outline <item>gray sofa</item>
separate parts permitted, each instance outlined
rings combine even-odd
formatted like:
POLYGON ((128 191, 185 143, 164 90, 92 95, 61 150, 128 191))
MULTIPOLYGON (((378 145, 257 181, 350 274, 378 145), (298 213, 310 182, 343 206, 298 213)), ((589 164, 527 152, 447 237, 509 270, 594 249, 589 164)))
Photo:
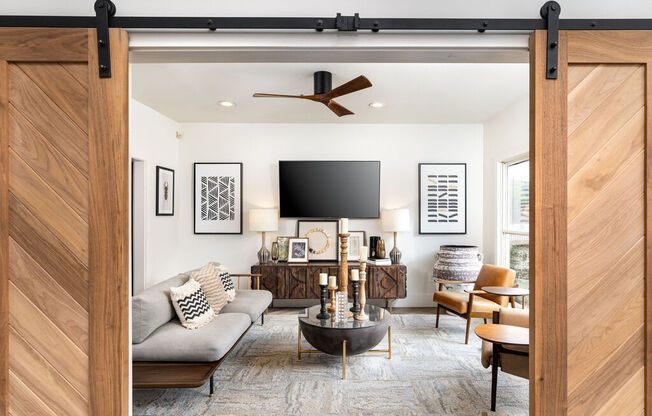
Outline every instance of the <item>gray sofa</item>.
POLYGON ((215 318, 206 326, 192 330, 184 328, 180 323, 170 299, 170 287, 182 286, 190 276, 191 271, 170 278, 146 290, 132 298, 132 350, 134 365, 134 388, 169 387, 197 387, 205 383, 210 376, 212 395, 213 389, 213 373, 251 326, 259 319, 263 320, 265 311, 272 301, 272 293, 265 290, 238 290, 234 301, 225 306, 215 318), (196 369, 196 377, 183 381, 174 376, 180 371, 191 372, 192 368, 196 369), (202 367, 199 363, 207 364, 202 367))

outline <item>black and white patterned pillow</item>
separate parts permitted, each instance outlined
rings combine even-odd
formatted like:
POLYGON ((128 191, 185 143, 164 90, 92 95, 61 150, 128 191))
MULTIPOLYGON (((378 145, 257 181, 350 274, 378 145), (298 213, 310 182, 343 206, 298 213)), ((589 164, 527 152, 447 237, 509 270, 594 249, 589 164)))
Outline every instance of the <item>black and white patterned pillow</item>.
POLYGON ((206 325, 215 317, 215 312, 211 307, 201 287, 200 283, 190 277, 187 283, 179 287, 170 287, 171 299, 180 321, 183 326, 189 329, 196 329, 206 325))
POLYGON ((235 298, 236 295, 235 286, 232 279, 229 274, 228 270, 224 266, 219 266, 215 269, 223 286, 228 298, 228 302, 232 302, 235 298))

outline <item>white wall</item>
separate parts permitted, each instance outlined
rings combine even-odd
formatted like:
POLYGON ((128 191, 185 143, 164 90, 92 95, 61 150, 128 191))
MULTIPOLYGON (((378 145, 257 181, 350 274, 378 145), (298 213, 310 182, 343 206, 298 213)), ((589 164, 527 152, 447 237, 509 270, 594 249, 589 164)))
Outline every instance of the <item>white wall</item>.
POLYGON ((497 264, 498 260, 498 235, 499 231, 498 216, 501 200, 499 195, 500 189, 500 178, 499 171, 501 163, 527 153, 529 149, 529 102, 527 96, 501 111, 484 124, 484 200, 483 249, 486 263, 497 264))
MULTIPOLYGON (((171 275, 170 271, 179 270, 177 246, 180 220, 178 212, 179 202, 179 193, 175 197, 175 216, 156 216, 156 165, 175 169, 177 187, 180 182, 178 174, 179 169, 179 149, 180 143, 176 136, 176 132, 179 128, 178 123, 170 119, 137 101, 132 99, 130 103, 130 157, 145 161, 145 174, 144 178, 146 186, 145 203, 145 231, 146 235, 145 258, 145 273, 143 285, 146 288, 159 281, 171 275)), ((134 276, 136 281, 140 276, 134 276)))
MULTIPOLYGON (((180 228, 178 244, 179 268, 168 272, 165 278, 179 271, 197 267, 209 260, 217 260, 225 264, 233 273, 247 273, 257 260, 256 254, 260 246, 260 234, 248 230, 248 209, 256 207, 278 207, 278 160, 307 159, 364 159, 381 161, 381 209, 410 208, 412 231, 399 234, 399 247, 403 253, 403 261, 408 267, 408 299, 396 302, 396 306, 431 306, 434 287, 431 277, 433 256, 441 244, 465 244, 482 245, 482 166, 483 162, 482 125, 346 125, 324 124, 225 124, 195 123, 183 124, 184 138, 181 142, 177 187, 180 228), (243 235, 194 235, 192 211, 192 163, 211 162, 244 162, 243 195, 243 235), (466 162, 468 191, 467 235, 418 235, 418 162, 466 162)), ((350 230, 366 230, 368 235, 383 235, 390 250, 392 246, 391 234, 381 232, 379 220, 350 220, 350 230)), ((296 235, 296 220, 280 220, 278 235, 296 235)))

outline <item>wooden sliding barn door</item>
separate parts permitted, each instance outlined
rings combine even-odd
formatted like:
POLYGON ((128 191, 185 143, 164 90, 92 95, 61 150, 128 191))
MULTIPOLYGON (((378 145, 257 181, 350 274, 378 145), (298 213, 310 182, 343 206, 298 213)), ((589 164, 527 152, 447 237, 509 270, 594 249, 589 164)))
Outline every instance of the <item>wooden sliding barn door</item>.
POLYGON ((113 77, 100 80, 98 74, 97 43, 95 29, 46 29, 0 28, 0 415, 127 415, 128 409, 128 165, 127 110, 128 44, 125 31, 111 28, 110 40, 113 77))
POLYGON ((534 274, 531 316, 530 409, 532 415, 652 415, 652 102, 652 33, 643 31, 560 31, 558 80, 546 80, 546 31, 536 31, 531 38, 531 169, 533 214, 531 255, 534 274))

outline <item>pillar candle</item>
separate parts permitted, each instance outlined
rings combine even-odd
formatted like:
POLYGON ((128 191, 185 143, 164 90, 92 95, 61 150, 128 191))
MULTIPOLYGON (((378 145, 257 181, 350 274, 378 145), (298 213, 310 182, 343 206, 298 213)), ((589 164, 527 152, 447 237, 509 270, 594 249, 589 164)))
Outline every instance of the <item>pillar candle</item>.
POLYGON ((329 276, 329 286, 331 287, 335 287, 337 286, 336 281, 336 276, 329 276))
POLYGON ((340 233, 343 234, 348 234, 348 218, 342 218, 340 222, 341 222, 340 227, 340 233))
POLYGON ((366 262, 368 258, 368 253, 369 249, 368 246, 361 246, 359 250, 360 257, 360 261, 362 262, 366 262))
POLYGON ((350 271, 351 275, 351 280, 354 281, 358 281, 359 279, 359 270, 357 269, 353 269, 350 271))
POLYGON ((320 276, 319 283, 321 285, 327 285, 328 281, 328 277, 327 273, 320 273, 319 278, 320 276))

